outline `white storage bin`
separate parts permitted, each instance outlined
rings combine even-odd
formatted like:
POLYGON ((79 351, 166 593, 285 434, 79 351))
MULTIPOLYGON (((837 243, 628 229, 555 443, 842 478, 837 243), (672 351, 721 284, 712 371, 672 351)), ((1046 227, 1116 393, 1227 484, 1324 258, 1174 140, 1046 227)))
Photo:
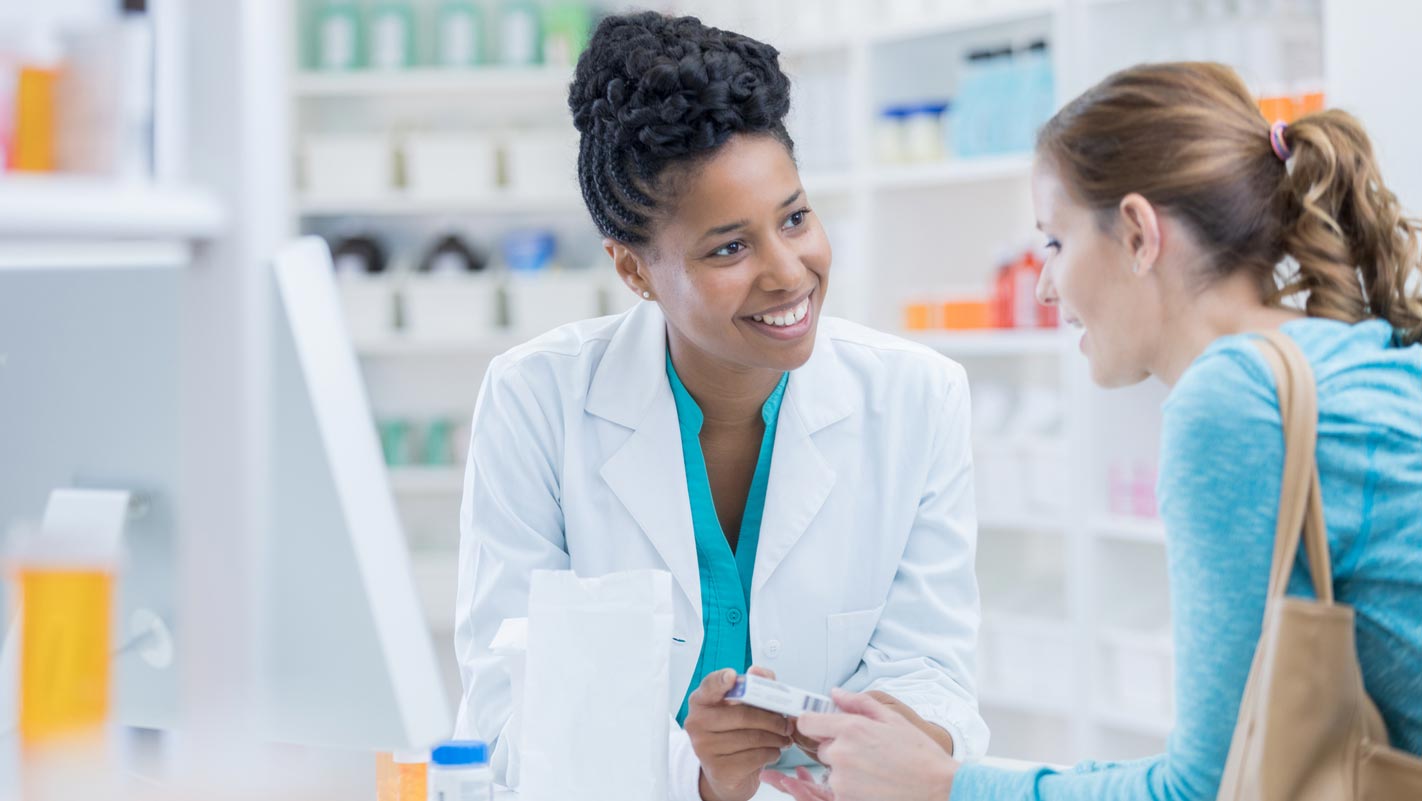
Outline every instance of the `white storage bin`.
POLYGON ((985 621, 981 640, 980 667, 981 684, 986 694, 1051 708, 1064 708, 1072 703, 1073 690, 1072 655, 1074 651, 1069 638, 1048 629, 1048 625, 1004 624, 985 621))
POLYGON ((499 289, 497 280, 487 274, 459 275, 416 275, 407 279, 402 288, 405 334, 411 338, 426 341, 468 340, 489 336, 499 331, 499 289))
POLYGON ((511 275, 507 285, 509 319, 510 327, 521 336, 534 336, 570 322, 599 316, 601 311, 600 277, 597 271, 585 270, 577 272, 547 272, 511 275))
POLYGON ((1104 685, 1108 702, 1130 715, 1167 720, 1173 715, 1173 652, 1168 631, 1140 632, 1127 629, 1115 629, 1104 633, 1102 637, 1108 674, 1104 685))
POLYGON ((511 133, 505 137, 506 174, 509 193, 514 195, 528 197, 577 196, 579 192, 577 175, 578 139, 566 132, 529 132, 511 133))
POLYGON ((407 192, 412 198, 442 200, 476 199, 489 197, 498 190, 498 152, 495 138, 473 133, 410 133, 403 140, 407 192))
POLYGON ((317 135, 305 139, 305 191, 308 198, 333 200, 376 199, 388 196, 395 186, 394 155, 390 139, 382 135, 317 135))
POLYGON ((1005 517, 1020 515, 1026 506, 1029 493, 1022 455, 1018 449, 1004 446, 1004 442, 996 441, 974 453, 978 511, 980 518, 1005 517))
POLYGON ((386 338, 395 331, 395 296, 394 285, 390 278, 380 275, 355 274, 351 275, 338 275, 337 282, 349 336, 355 343, 365 343, 386 338))

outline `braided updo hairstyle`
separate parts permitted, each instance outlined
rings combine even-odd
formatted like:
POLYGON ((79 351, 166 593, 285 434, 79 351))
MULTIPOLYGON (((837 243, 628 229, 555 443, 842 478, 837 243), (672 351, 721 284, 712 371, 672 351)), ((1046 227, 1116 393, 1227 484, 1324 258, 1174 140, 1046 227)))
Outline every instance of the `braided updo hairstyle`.
POLYGON ((597 27, 578 62, 568 101, 574 124, 581 135, 577 171, 583 198, 602 235, 631 246, 650 242, 653 221, 671 199, 673 178, 709 158, 735 134, 765 134, 779 140, 793 156, 793 143, 783 123, 790 106, 789 81, 779 67, 777 49, 742 35, 706 26, 696 17, 669 17, 652 11, 606 17, 597 27))

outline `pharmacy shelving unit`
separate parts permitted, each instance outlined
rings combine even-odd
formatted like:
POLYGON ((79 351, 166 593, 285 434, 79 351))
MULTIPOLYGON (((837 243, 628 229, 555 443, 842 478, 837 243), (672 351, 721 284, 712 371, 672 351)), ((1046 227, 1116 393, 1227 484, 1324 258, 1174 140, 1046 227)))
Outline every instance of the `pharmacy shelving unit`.
MULTIPOLYGON (((1168 613, 1163 529, 1150 515, 1134 515, 1113 500, 1111 471, 1154 462, 1162 388, 1153 385, 1105 394, 1092 386, 1087 365, 1069 331, 906 332, 965 365, 974 387, 980 523, 978 562, 984 608, 979 669, 984 714, 992 729, 995 755, 1063 763, 1083 758, 1120 759, 1160 752, 1171 724, 1168 613)), ((712 24, 749 33, 778 45, 795 89, 791 124, 807 193, 835 248, 828 312, 900 332, 904 301, 923 294, 986 288, 1002 251, 1036 241, 1030 197, 1031 157, 1026 153, 918 165, 879 165, 873 154, 874 122, 879 109, 892 104, 954 95, 964 57, 974 49, 1048 41, 1060 102, 1115 69, 1148 59, 1209 58, 1232 62, 1263 92, 1277 89, 1281 79, 1251 60, 1263 37, 1316 33, 1319 15, 1311 0, 1260 3, 1287 17, 1288 25, 1251 24, 1257 38, 1224 45, 1208 37, 1208 20, 1190 14, 1224 14, 1231 3, 1176 3, 1159 0, 667 0, 650 5, 695 14, 712 24)), ((294 145, 306 131, 420 117, 423 111, 463 105, 507 119, 565 114, 566 70, 540 69, 453 74, 418 70, 398 75, 293 73, 294 145)), ((503 335, 466 342, 418 342, 389 337, 360 344, 376 410, 453 412, 468 417, 486 361, 517 338, 503 335)), ((416 549, 416 565, 437 640, 447 641, 455 575, 456 512, 463 479, 457 468, 400 468, 391 472, 416 549)), ((359 202, 295 201, 298 229, 321 231, 338 222, 578 215, 577 198, 495 199, 444 206, 394 197, 359 202)))

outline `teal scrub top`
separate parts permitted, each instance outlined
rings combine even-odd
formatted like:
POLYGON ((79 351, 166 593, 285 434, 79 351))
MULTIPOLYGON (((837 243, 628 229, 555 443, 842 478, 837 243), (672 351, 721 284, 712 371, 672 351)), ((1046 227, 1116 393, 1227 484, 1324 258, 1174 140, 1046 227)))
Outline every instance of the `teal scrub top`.
POLYGON ((702 412, 677 375, 668 352, 666 369, 676 403, 700 577, 704 638, 697 665, 676 719, 683 724, 688 713, 689 696, 709 674, 730 667, 743 674, 750 664, 749 610, 751 583, 763 513, 778 417, 790 373, 786 372, 761 408, 765 426, 759 455, 743 513, 737 547, 733 553, 717 515, 699 436, 705 419, 702 412))

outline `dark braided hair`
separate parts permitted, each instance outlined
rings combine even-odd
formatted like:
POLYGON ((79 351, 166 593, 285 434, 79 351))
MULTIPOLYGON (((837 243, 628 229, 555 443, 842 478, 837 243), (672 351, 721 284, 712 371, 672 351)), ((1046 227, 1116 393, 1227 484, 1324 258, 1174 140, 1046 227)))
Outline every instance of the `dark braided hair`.
POLYGON ((697 17, 669 17, 651 11, 604 18, 578 62, 568 101, 574 123, 581 136, 577 171, 583 198, 601 234, 631 246, 650 242, 652 221, 671 192, 672 167, 691 168, 709 158, 734 134, 766 134, 783 143, 793 156, 793 143, 783 123, 790 106, 789 81, 779 67, 777 49, 754 39, 703 25, 697 17))

